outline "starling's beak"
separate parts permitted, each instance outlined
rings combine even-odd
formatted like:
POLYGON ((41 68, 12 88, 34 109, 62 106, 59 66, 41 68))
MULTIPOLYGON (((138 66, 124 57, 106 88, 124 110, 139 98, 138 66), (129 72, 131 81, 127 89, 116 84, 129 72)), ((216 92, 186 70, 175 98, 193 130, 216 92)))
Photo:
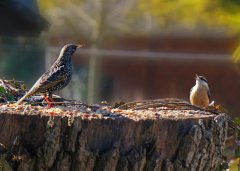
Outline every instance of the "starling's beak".
POLYGON ((83 45, 77 45, 77 48, 80 48, 85 47, 85 44, 81 44, 83 45))
POLYGON ((198 77, 197 73, 195 79, 198 80, 199 79, 199 75, 198 77))

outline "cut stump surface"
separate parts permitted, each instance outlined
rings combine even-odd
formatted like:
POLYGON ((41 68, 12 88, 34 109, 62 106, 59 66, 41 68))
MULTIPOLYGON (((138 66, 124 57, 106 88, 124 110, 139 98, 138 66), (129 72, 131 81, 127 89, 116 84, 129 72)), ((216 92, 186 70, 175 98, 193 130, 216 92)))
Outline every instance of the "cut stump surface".
POLYGON ((210 112, 198 110, 168 110, 165 108, 152 108, 140 110, 126 109, 126 110, 115 108, 98 106, 94 107, 85 106, 53 108, 46 108, 46 107, 8 104, 0 106, 0 143, 15 156, 21 156, 17 163, 10 166, 15 170, 44 171, 48 170, 67 171, 71 170, 75 171, 79 170, 83 171, 100 170, 110 171, 145 170, 153 171, 166 170, 214 170, 218 167, 221 157, 224 144, 227 137, 227 119, 222 115, 217 115, 210 112))

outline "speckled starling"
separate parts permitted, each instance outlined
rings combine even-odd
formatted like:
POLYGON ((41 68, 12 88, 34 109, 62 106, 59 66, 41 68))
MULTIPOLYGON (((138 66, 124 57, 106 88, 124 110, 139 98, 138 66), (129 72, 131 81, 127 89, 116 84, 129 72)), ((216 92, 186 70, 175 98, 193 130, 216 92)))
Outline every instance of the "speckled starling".
POLYGON ((70 82, 72 75, 72 67, 71 58, 77 48, 82 47, 82 45, 66 44, 62 49, 58 58, 55 62, 50 68, 50 69, 45 72, 36 82, 30 90, 19 100, 18 100, 17 104, 21 104, 25 99, 35 94, 42 94, 47 102, 48 102, 50 106, 52 106, 50 102, 54 102, 52 98, 51 98, 53 93, 62 89, 70 82))

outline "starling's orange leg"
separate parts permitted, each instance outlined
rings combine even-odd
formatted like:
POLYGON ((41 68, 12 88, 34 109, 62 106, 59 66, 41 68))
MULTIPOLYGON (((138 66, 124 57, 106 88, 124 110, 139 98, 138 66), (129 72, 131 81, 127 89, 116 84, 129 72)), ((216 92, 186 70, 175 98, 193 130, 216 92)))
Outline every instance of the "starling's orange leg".
MULTIPOLYGON (((51 97, 47 97, 50 99, 48 100, 52 100, 50 101, 54 103, 53 106, 57 106, 57 105, 53 98, 51 97)), ((58 103, 62 105, 65 103, 58 103)))
MULTIPOLYGON (((55 103, 54 99, 52 97, 48 97, 48 98, 51 102, 55 103)), ((54 106, 57 104, 52 104, 54 106)))
POLYGON ((52 103, 47 96, 44 95, 44 98, 47 102, 50 107, 52 107, 54 106, 50 103, 52 103))

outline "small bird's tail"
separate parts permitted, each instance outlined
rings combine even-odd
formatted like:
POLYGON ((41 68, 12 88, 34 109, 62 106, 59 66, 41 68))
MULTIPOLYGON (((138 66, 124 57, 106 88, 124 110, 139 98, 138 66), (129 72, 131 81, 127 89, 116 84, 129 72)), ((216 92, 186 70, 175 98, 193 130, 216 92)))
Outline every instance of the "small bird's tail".
POLYGON ((214 106, 215 102, 216 101, 212 101, 209 105, 210 106, 214 106))

